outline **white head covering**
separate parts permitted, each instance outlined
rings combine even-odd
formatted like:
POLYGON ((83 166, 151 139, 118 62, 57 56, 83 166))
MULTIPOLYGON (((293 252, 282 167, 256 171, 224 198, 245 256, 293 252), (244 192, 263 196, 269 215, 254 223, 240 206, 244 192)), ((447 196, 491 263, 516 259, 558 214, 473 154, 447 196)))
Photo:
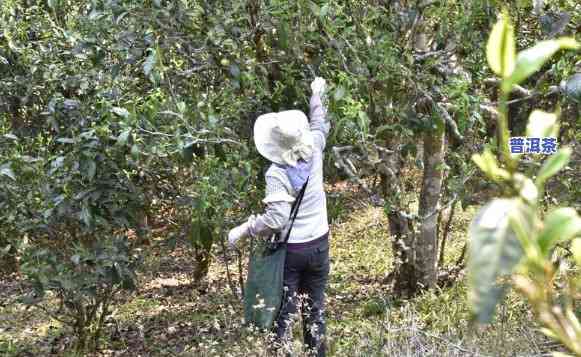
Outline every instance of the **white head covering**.
POLYGON ((259 116, 256 121, 254 127, 254 139, 256 147, 260 154, 272 162, 282 165, 296 166, 298 160, 301 159, 307 161, 311 158, 314 148, 314 141, 306 115, 302 112, 298 110, 291 110, 275 113, 270 113, 259 116))

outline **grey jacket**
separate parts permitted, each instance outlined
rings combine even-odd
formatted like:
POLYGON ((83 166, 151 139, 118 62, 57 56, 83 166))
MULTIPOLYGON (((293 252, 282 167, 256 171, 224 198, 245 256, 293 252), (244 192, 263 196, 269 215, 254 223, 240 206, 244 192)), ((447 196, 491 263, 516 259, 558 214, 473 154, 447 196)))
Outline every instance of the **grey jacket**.
MULTIPOLYGON (((313 155, 308 184, 289 238, 289 243, 302 243, 318 238, 328 231, 326 200, 323 182, 323 166, 324 150, 330 126, 326 118, 326 112, 319 95, 312 95, 310 101, 310 127, 314 138, 315 148, 313 155)), ((249 217, 249 231, 251 235, 270 235, 276 232, 282 232, 284 237, 288 228, 291 205, 298 193, 292 187, 285 170, 279 166, 272 164, 265 174, 266 184, 266 193, 263 201, 266 205, 265 211, 262 215, 249 217)))

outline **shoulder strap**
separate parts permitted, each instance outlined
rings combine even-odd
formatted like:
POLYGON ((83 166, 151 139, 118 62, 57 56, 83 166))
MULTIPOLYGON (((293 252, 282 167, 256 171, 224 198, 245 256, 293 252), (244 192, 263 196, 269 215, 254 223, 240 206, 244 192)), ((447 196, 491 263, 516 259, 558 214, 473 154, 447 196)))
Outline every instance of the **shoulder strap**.
POLYGON ((290 216, 290 221, 291 219, 290 225, 283 243, 287 243, 289 239, 291 231, 299 209, 301 203, 309 181, 308 177, 307 179, 300 191, 295 201, 292 206, 290 216))

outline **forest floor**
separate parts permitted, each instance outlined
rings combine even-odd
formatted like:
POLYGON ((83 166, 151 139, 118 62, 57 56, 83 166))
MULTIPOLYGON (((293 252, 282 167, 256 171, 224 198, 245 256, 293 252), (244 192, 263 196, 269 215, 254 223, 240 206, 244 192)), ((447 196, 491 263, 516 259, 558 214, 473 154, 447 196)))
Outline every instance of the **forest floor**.
MULTIPOLYGON (((426 293, 409 300, 394 300, 385 281, 392 263, 387 221, 381 209, 366 205, 363 201, 347 195, 344 203, 350 208, 339 213, 332 225, 331 268, 330 281, 327 291, 328 355, 337 356, 540 356, 557 347, 540 333, 525 302, 512 293, 504 301, 493 324, 473 330, 468 328, 469 309, 464 278, 455 284, 426 293)), ((100 356, 266 356, 267 337, 243 327, 242 306, 228 286, 225 261, 221 253, 215 257, 204 289, 193 288, 191 283, 192 257, 190 249, 182 242, 172 249, 160 232, 151 246, 144 250, 145 260, 139 277, 140 283, 137 292, 120 297, 101 344, 100 356)), ((0 355, 23 356, 68 355, 65 347, 71 343, 70 333, 63 326, 34 309, 28 309, 17 300, 25 291, 25 285, 15 276, 0 279, 0 355)), ((466 238, 466 230, 476 208, 472 207, 464 211, 458 207, 450 235, 445 264, 451 264, 459 255, 466 238)), ((234 280, 238 282, 238 271, 233 254, 230 250, 229 267, 234 280)), ((300 350, 300 329, 295 329, 295 351, 300 350)))

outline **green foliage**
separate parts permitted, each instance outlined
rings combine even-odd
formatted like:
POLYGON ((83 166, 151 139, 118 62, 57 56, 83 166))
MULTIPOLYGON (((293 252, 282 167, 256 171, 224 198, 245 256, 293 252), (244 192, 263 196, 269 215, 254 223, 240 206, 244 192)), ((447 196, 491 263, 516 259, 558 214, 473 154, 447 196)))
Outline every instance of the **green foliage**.
MULTIPOLYGON (((550 260, 555 244, 565 244, 581 234, 581 218, 574 208, 556 208, 543 221, 539 216, 539 192, 543 192, 546 180, 560 171, 568 162, 572 151, 568 148, 561 149, 555 156, 548 159, 540 169, 535 184, 531 179, 515 171, 519 155, 508 155, 507 105, 507 96, 513 85, 519 83, 538 70, 560 48, 574 49, 580 47, 573 39, 566 39, 540 42, 531 48, 519 53, 512 71, 509 42, 513 41, 506 14, 493 28, 487 49, 487 57, 490 67, 503 78, 501 88, 504 94, 500 103, 500 119, 502 131, 499 144, 504 154, 506 168, 501 168, 491 151, 486 151, 481 155, 474 155, 473 159, 489 178, 506 187, 512 198, 494 200, 483 208, 472 224, 470 233, 471 249, 469 265, 471 277, 471 293, 474 312, 479 320, 486 322, 490 320, 505 285, 499 285, 499 276, 512 276, 514 285, 528 298, 544 328, 544 334, 561 342, 573 353, 581 354, 581 326, 570 302, 561 307, 553 290, 553 283, 559 268, 550 260), (498 46, 505 47, 500 51, 494 51, 498 46)), ((557 115, 536 110, 531 113, 526 134, 541 137, 558 133, 557 115)), ((574 294, 577 284, 573 280, 571 290, 574 294)), ((573 249, 578 250, 578 244, 574 243, 573 249)))
POLYGON ((514 84, 519 84, 541 68, 556 52, 562 49, 575 49, 579 48, 579 44, 572 38, 563 38, 555 40, 541 41, 534 46, 519 53, 516 59, 516 63, 514 67, 514 71, 509 72, 510 76, 507 83, 514 84))
POLYGON ((98 348, 99 340, 105 320, 111 313, 110 306, 113 302, 114 297, 121 291, 135 289, 135 257, 130 255, 126 239, 117 238, 110 241, 100 242, 91 247, 76 246, 70 253, 74 255, 58 253, 47 249, 37 249, 33 247, 26 252, 22 271, 32 283, 33 293, 24 299, 25 303, 40 307, 55 319, 71 327, 77 340, 75 341, 76 351, 81 353, 87 350, 94 350, 98 348), (54 296, 58 302, 59 310, 50 311, 42 306, 44 298, 54 296))
POLYGON ((548 179, 555 175, 565 167, 569 161, 571 154, 571 148, 562 148, 554 155, 548 158, 543 164, 537 175, 535 182, 538 188, 541 189, 544 185, 548 179))
POLYGON ((225 222, 234 222, 250 212, 257 209, 258 202, 256 193, 257 187, 254 177, 259 176, 258 171, 251 162, 237 161, 237 154, 231 154, 226 158, 222 152, 222 157, 209 156, 205 160, 195 163, 192 169, 195 179, 195 186, 191 188, 195 195, 191 199, 191 228, 190 241, 193 247, 209 252, 216 237, 225 238, 225 222), (232 211, 236 208, 239 212, 232 211))
POLYGON ((569 241, 573 238, 581 235, 581 218, 573 208, 558 208, 549 213, 545 219, 543 228, 538 235, 538 243, 541 251, 544 255, 548 255, 553 246, 561 242, 565 243, 569 241))
POLYGON ((492 28, 486 47, 486 58, 491 69, 497 74, 505 79, 503 86, 503 91, 509 91, 512 85, 519 84, 541 68, 556 52, 562 49, 577 49, 579 46, 573 38, 564 38, 553 40, 541 41, 534 46, 516 54, 516 45, 514 35, 514 30, 507 13, 504 13, 496 24, 492 28))
POLYGON ((509 173, 505 170, 499 166, 496 158, 490 149, 486 149, 482 154, 473 154, 473 160, 476 164, 490 179, 495 180, 505 180, 509 178, 509 173))
MULTIPOLYGON (((224 242, 224 230, 260 208, 262 170, 266 164, 252 148, 252 123, 257 116, 268 111, 307 108, 308 83, 316 75, 325 77, 330 83, 328 109, 334 128, 327 145, 351 145, 369 154, 365 169, 380 169, 377 147, 401 151, 406 167, 394 174, 405 179, 410 192, 417 188, 416 176, 408 178, 409 167, 420 162, 418 136, 443 125, 430 104, 426 113, 418 109, 422 90, 434 90, 436 102, 458 104, 450 113, 471 147, 481 145, 485 124, 477 105, 483 100, 476 83, 486 75, 481 47, 492 9, 490 0, 434 2, 421 12, 410 2, 314 1, 135 1, 11 0, 0 3, 0 243, 0 257, 11 258, 6 265, 34 267, 33 252, 45 252, 55 266, 65 266, 74 287, 82 286, 82 276, 73 274, 70 258, 108 242, 111 236, 139 234, 138 241, 130 240, 130 246, 138 245, 150 226, 167 227, 167 238, 186 237, 206 265, 217 244, 224 242), (419 60, 413 45, 415 33, 430 32, 430 51, 443 54, 419 60), (455 57, 467 72, 465 76, 440 75, 442 65, 455 57)), ((464 178, 472 169, 466 159, 467 150, 452 143, 447 158, 449 193, 470 196, 464 178)), ((519 191, 530 192, 529 181, 510 178, 510 169, 500 160, 491 161, 489 154, 483 161, 495 177, 503 177, 503 182, 520 182, 519 191)), ((533 69, 547 55, 536 50, 523 57, 507 57, 506 68, 523 63, 533 69)), ((536 179, 539 187, 566 161, 562 155, 548 163, 536 179)), ((407 193, 388 190, 386 196, 397 209, 408 207, 407 193)), ((571 56, 555 64, 555 73, 573 73, 571 56)), ((342 214, 344 199, 330 199, 331 216, 342 214)), ((502 35, 500 49, 515 50, 510 36, 502 35)), ((98 260, 94 269, 106 269, 109 260, 98 260)), ((557 40, 560 47, 570 46, 569 40, 557 40)))

